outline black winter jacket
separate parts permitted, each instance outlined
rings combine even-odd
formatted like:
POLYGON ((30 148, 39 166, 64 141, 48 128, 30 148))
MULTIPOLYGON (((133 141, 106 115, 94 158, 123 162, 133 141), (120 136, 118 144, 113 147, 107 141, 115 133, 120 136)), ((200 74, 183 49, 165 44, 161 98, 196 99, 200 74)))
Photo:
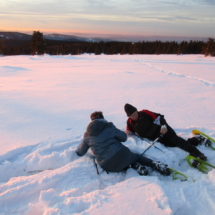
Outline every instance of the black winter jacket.
POLYGON ((138 112, 138 119, 139 120, 135 121, 131 119, 129 117, 127 121, 127 125, 126 129, 136 133, 140 136, 144 138, 149 138, 147 139, 153 140, 160 136, 160 130, 162 125, 166 124, 166 122, 163 115, 146 110, 143 110, 138 112), (154 120, 156 120, 159 115, 160 117, 160 125, 156 124, 155 124, 154 120))

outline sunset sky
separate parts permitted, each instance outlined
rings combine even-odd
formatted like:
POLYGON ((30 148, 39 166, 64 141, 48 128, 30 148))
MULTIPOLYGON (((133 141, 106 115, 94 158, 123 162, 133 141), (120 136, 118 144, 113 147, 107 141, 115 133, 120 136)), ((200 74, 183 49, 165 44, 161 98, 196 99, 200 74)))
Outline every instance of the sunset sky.
POLYGON ((103 0, 36 0, 0 0, 0 31, 10 31, 31 32, 34 30, 39 30, 45 33, 80 33, 89 34, 140 35, 178 36, 199 37, 215 37, 215 0, 190 0, 188 1, 182 0, 103 0))

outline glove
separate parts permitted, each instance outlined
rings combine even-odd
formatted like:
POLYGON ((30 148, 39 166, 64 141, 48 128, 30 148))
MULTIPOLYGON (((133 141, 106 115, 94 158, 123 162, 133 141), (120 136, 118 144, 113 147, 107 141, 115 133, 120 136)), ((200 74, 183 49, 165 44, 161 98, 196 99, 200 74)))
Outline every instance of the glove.
POLYGON ((167 125, 162 125, 160 131, 160 133, 164 135, 165 134, 169 131, 168 130, 166 126, 167 125))

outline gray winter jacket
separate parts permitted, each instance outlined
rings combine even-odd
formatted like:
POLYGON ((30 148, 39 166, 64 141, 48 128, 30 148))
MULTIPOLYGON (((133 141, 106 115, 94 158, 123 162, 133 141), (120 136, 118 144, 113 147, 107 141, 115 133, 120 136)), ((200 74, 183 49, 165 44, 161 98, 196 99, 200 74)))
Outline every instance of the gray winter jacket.
POLYGON ((126 147, 120 141, 125 142, 127 139, 127 135, 123 132, 116 128, 112 123, 107 121, 103 119, 95 119, 89 124, 85 133, 84 138, 77 150, 77 154, 80 156, 84 155, 90 147, 99 165, 105 169, 105 170, 115 172, 119 172, 131 164, 137 157, 137 155, 133 153, 126 147))

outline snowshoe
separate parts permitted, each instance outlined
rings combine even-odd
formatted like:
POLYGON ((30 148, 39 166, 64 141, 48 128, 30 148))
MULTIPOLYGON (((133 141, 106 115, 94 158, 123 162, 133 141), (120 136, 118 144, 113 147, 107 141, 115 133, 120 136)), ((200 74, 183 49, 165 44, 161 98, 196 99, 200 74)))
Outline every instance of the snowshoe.
POLYGON ((211 148, 211 149, 215 150, 215 147, 211 146, 214 145, 211 143, 214 143, 215 145, 215 140, 213 139, 209 136, 202 132, 198 130, 192 130, 192 133, 197 136, 201 136, 202 140, 202 143, 206 146, 211 148), (205 138, 204 140, 202 139, 205 138))
POLYGON ((155 165, 154 169, 161 173, 163 175, 167 176, 171 174, 171 172, 169 168, 167 167, 169 166, 158 161, 154 161, 153 164, 155 165))
POLYGON ((169 168, 171 172, 172 178, 173 180, 177 180, 186 181, 189 179, 188 176, 187 176, 184 174, 174 169, 170 168, 169 168))
POLYGON ((194 157, 190 155, 189 154, 186 158, 187 161, 190 166, 196 168, 200 171, 207 174, 210 170, 215 169, 215 166, 214 166, 211 164, 207 162, 196 157, 194 157))
POLYGON ((212 142, 208 139, 202 135, 200 134, 198 135, 195 136, 195 137, 199 143, 199 144, 204 145, 207 147, 211 147, 212 146, 212 142))
POLYGON ((131 167, 137 171, 140 175, 148 175, 148 171, 145 166, 142 165, 138 162, 136 162, 136 163, 131 166, 131 167))

